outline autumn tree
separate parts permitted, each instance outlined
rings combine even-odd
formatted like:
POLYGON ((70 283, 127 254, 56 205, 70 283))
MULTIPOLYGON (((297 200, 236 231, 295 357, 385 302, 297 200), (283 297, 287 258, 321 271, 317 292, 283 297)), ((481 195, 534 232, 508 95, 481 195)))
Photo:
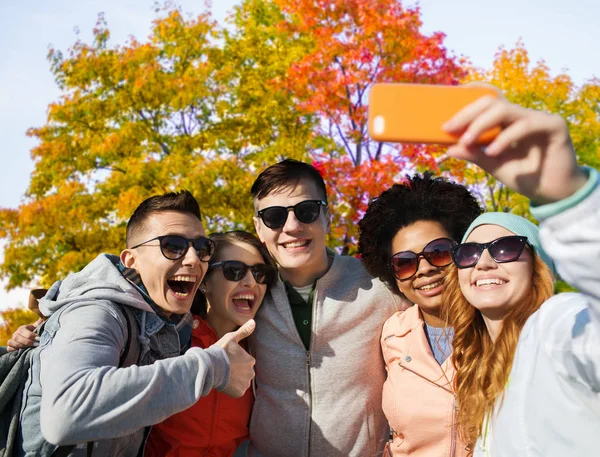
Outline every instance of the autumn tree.
POLYGON ((372 141, 367 134, 367 111, 369 90, 374 83, 391 81, 421 83, 456 84, 464 74, 461 60, 450 55, 443 45, 444 33, 425 35, 421 30, 421 13, 418 7, 404 7, 400 1, 378 0, 277 0, 270 1, 244 1, 238 10, 238 29, 246 36, 252 36, 251 42, 259 55, 277 53, 281 46, 281 39, 292 41, 301 52, 297 52, 284 75, 273 78, 271 72, 261 78, 263 67, 254 61, 262 81, 273 91, 293 94, 297 110, 316 119, 312 141, 305 146, 329 185, 334 216, 331 245, 343 245, 347 251, 356 240, 356 223, 364 212, 369 198, 377 195, 412 167, 438 168, 435 159, 444 149, 419 145, 388 145, 372 141), (259 22, 243 19, 258 6, 275 13, 259 22))
MULTIPOLYGON (((579 163, 597 168, 600 166, 600 80, 593 79, 578 87, 566 73, 553 74, 543 60, 533 64, 523 43, 519 41, 513 49, 501 48, 496 55, 492 68, 486 71, 473 69, 467 77, 466 81, 485 81, 499 88, 510 101, 528 108, 560 114, 567 121, 579 163)), ((469 165, 464 176, 465 182, 480 199, 482 203, 488 210, 510 212, 531 218, 529 211, 529 200, 521 195, 514 192, 478 167, 469 165)))
MULTIPOLYGON (((251 227, 252 209, 248 190, 258 171, 284 157, 315 160, 330 183, 337 231, 331 240, 345 245, 355 234, 356 221, 370 196, 375 195, 402 171, 407 159, 371 142, 366 134, 366 105, 369 88, 375 81, 400 81, 454 83, 461 74, 459 63, 445 53, 442 34, 422 35, 419 8, 404 9, 399 2, 373 1, 286 1, 246 0, 234 10, 225 28, 218 27, 207 12, 188 19, 169 4, 154 22, 148 41, 131 40, 121 46, 109 46, 110 29, 100 15, 92 44, 77 41, 65 56, 58 50, 49 51, 50 67, 62 92, 61 98, 49 106, 47 124, 27 132, 40 143, 32 151, 35 167, 24 203, 19 208, 2 210, 0 235, 8 240, 0 272, 13 287, 39 277, 43 286, 86 264, 99 252, 118 252, 124 242, 124 224, 134 208, 148 195, 187 187, 199 198, 208 230, 251 227)), ((418 163, 419 149, 404 148, 404 153, 418 163)))
MULTIPOLYGON (((291 95, 279 94, 275 101, 283 107, 265 105, 262 113, 246 116, 241 110, 245 104, 253 105, 264 102, 260 95, 253 101, 252 80, 240 81, 240 73, 232 73, 232 56, 224 52, 224 34, 207 12, 193 18, 184 18, 180 10, 168 7, 154 23, 148 42, 131 39, 122 46, 109 46, 110 32, 101 14, 91 44, 76 42, 66 55, 54 49, 49 54, 51 69, 62 92, 61 98, 49 105, 47 125, 29 130, 28 134, 40 142, 32 151, 35 167, 24 203, 18 209, 4 209, 0 214, 0 236, 8 239, 0 274, 7 277, 9 289, 39 277, 42 285, 48 285, 54 280, 82 267, 102 252, 118 252, 124 245, 124 225, 135 207, 149 195, 182 188, 189 189, 199 199, 208 231, 251 227, 252 208, 248 190, 259 168, 275 159, 274 149, 286 155, 294 150, 303 151, 310 132, 310 122, 290 108, 291 95)), ((280 75, 287 62, 283 59, 278 65, 280 75)), ((247 55, 256 58, 247 48, 247 55)))

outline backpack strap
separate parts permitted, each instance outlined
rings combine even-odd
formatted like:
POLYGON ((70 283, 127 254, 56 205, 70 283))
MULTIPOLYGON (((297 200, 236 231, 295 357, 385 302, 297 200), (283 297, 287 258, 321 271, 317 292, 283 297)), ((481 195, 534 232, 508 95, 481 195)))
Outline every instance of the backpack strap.
POLYGON ((130 311, 128 310, 126 306, 119 306, 120 310, 121 310, 126 322, 127 326, 127 337, 124 350, 119 360, 119 367, 122 367, 126 361, 129 355, 131 349, 132 335, 133 331, 131 319, 129 315, 130 311))
POLYGON ((119 367, 127 367, 137 363, 140 355, 140 343, 137 335, 139 332, 139 326, 131 308, 125 305, 119 305, 118 308, 121 313, 124 317, 127 325, 127 337, 124 349, 119 360, 119 367))

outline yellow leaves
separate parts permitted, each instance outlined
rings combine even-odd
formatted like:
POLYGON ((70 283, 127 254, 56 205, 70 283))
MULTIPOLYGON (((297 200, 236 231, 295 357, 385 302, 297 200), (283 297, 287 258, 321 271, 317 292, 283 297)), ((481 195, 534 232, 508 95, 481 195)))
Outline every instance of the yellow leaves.
MULTIPOLYGON (((501 48, 497 54, 492 69, 485 71, 478 69, 471 69, 467 80, 486 81, 500 88, 509 100, 520 105, 534 109, 557 113, 567 120, 573 141, 580 163, 598 167, 600 162, 600 81, 594 79, 579 89, 567 73, 552 74, 544 60, 532 63, 524 44, 520 41, 511 49, 501 48)), ((523 196, 514 193, 474 166, 469 166, 465 175, 466 182, 472 185, 490 210, 509 211, 530 218, 528 202, 523 196)))
MULTIPOLYGON (((409 160, 417 169, 432 168, 476 184, 477 191, 499 208, 512 206, 526 212, 526 203, 509 194, 479 171, 443 157, 444 148, 413 145, 384 150, 365 136, 367 88, 375 81, 403 81, 450 84, 463 76, 465 61, 446 54, 441 33, 422 35, 419 9, 384 0, 244 0, 235 10, 226 29, 219 28, 207 12, 196 17, 183 17, 179 9, 168 3, 154 22, 150 37, 142 42, 131 39, 122 46, 108 47, 109 29, 101 16, 90 44, 77 41, 66 54, 52 49, 47 57, 63 95, 49 106, 47 124, 27 131, 39 143, 31 150, 35 164, 26 201, 16 210, 0 210, 0 235, 8 240, 0 275, 8 277, 11 288, 40 276, 46 284, 84 265, 101 252, 119 252, 124 245, 126 220, 141 201, 153 194, 187 188, 199 199, 208 231, 236 228, 252 229, 251 183, 263 168, 285 157, 307 160, 311 156, 342 166, 330 168, 329 181, 342 190, 331 200, 340 211, 333 240, 351 244, 361 207, 386 183, 386 170, 396 176, 409 160)), ((485 79, 505 88, 511 100, 533 107, 544 107, 568 116, 581 162, 599 161, 598 81, 594 81, 578 92, 566 74, 552 77, 544 63, 532 65, 523 45, 499 52, 493 70, 471 71, 470 79, 485 79)))
POLYGON ((11 308, 1 311, 0 312, 0 346, 5 346, 16 330, 22 325, 32 324, 37 321, 38 316, 33 312, 23 308, 11 308))

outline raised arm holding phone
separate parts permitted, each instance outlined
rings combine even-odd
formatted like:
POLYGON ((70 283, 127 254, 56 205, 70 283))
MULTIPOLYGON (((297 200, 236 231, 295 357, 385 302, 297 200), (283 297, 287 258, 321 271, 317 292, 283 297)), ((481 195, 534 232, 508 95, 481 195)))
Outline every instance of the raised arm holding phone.
MULTIPOLYGON (((554 262, 561 277, 580 290, 580 294, 559 294, 548 299, 527 320, 521 332, 505 390, 497 397, 495 406, 486 416, 481 429, 481 435, 473 449, 474 455, 501 457, 519 455, 536 456, 593 455, 598 452, 600 421, 600 271, 597 262, 600 257, 600 195, 598 171, 579 168, 565 121, 558 116, 522 108, 499 96, 483 98, 465 107, 443 126, 450 133, 460 135, 457 144, 449 148, 448 154, 477 164, 508 186, 531 199, 533 215, 541 221, 540 232, 541 246, 530 240, 533 251, 544 256, 544 249, 554 262), (494 140, 484 148, 476 144, 476 139, 483 132, 496 127, 502 129, 494 140)), ((491 277, 516 259, 504 259, 488 245, 475 265, 464 270, 456 256, 460 286, 465 297, 478 307, 483 293, 471 279, 478 277, 491 277)), ((479 230, 479 235, 493 232, 492 216, 483 215, 489 219, 471 231, 479 230)), ((496 296, 511 285, 504 281, 493 291, 496 296)), ((493 333, 491 323, 487 329, 493 333)))

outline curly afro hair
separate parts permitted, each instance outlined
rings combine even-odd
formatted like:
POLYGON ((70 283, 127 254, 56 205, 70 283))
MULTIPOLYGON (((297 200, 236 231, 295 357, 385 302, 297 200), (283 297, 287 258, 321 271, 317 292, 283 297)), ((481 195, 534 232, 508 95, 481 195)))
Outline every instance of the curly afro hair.
POLYGON ((392 254, 391 249, 393 238, 399 230, 419 221, 438 221, 448 232, 454 240, 459 241, 471 223, 482 211, 477 201, 465 187, 440 177, 433 177, 430 172, 423 175, 416 174, 400 184, 395 184, 369 203, 366 213, 359 223, 359 243, 358 248, 366 268, 372 276, 377 277, 383 281, 396 293, 400 293, 388 262, 392 254))

